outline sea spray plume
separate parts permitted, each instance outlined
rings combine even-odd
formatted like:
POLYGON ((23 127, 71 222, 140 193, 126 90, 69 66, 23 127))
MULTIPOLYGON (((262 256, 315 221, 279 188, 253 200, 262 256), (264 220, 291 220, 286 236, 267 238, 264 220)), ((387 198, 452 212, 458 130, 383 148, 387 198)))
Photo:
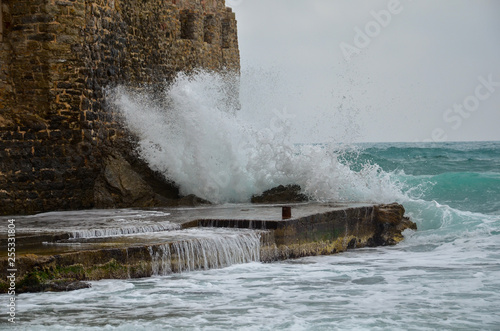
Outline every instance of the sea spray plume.
POLYGON ((143 92, 132 92, 123 88, 114 89, 111 100, 125 117, 127 126, 139 139, 138 151, 153 169, 157 170, 180 185, 181 194, 194 194, 216 202, 249 200, 249 192, 253 190, 247 186, 251 183, 242 165, 247 164, 245 151, 235 149, 246 144, 246 128, 239 124, 234 115, 236 110, 228 100, 228 81, 225 75, 201 72, 193 76, 180 73, 174 83, 166 88, 162 102, 150 103, 151 95, 143 92))
POLYGON ((242 109, 237 111, 236 103, 228 102, 228 90, 231 94, 238 88, 230 86, 238 80, 228 80, 227 74, 200 72, 193 75, 180 73, 174 82, 167 86, 159 100, 146 92, 135 92, 119 86, 110 93, 109 98, 123 116, 129 130, 138 137, 138 152, 153 168, 179 185, 181 194, 193 194, 214 202, 248 202, 251 196, 278 185, 297 184, 313 199, 323 201, 357 201, 390 202, 399 198, 400 190, 397 182, 375 165, 365 164, 360 171, 353 171, 342 156, 342 147, 334 143, 327 143, 312 145, 297 145, 292 143, 289 134, 295 124, 293 114, 286 113, 286 107, 263 107, 258 95, 243 97, 242 109), (269 127, 255 125, 264 117, 269 127), (253 121, 249 114, 254 114, 258 121, 253 121))

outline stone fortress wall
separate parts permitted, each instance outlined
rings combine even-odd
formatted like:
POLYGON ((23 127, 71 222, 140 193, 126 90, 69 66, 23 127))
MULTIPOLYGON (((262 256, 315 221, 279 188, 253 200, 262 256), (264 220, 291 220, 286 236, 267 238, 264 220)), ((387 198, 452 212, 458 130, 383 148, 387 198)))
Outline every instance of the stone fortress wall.
POLYGON ((106 108, 104 95, 105 88, 123 84, 130 87, 161 86, 172 80, 179 71, 191 71, 198 68, 239 72, 239 56, 235 15, 222 0, 0 0, 0 214, 21 214, 70 209, 167 205, 179 197, 176 187, 151 170, 133 152, 133 145, 119 120, 119 116, 106 108))

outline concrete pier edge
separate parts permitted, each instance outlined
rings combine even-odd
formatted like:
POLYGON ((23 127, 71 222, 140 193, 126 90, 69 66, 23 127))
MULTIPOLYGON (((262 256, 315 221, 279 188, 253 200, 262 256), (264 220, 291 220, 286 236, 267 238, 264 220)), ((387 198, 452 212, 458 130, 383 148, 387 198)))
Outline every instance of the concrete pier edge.
MULTIPOLYGON (((183 223, 181 229, 212 227, 251 229, 258 231, 261 239, 260 262, 269 262, 300 257, 333 254, 356 248, 395 245, 404 239, 402 232, 407 229, 416 229, 416 224, 404 216, 405 211, 403 206, 396 203, 384 205, 367 205, 313 212, 295 218, 285 219, 248 219, 236 217, 226 218, 196 218, 183 223)), ((16 259, 16 293, 44 291, 63 291, 79 289, 91 286, 85 282, 103 279, 122 279, 148 277, 153 275, 152 257, 150 252, 166 243, 153 241, 142 244, 122 245, 118 247, 105 247, 88 250, 75 250, 67 253, 43 255, 30 253, 18 255, 16 259)), ((6 293, 9 288, 7 273, 0 278, 0 293, 6 293)), ((42 241, 68 239, 63 235, 49 236, 42 234, 37 239, 42 241)), ((0 260, 0 269, 4 274, 8 269, 8 258, 3 256, 0 260)), ((37 238, 33 236, 26 244, 36 242, 37 238)))

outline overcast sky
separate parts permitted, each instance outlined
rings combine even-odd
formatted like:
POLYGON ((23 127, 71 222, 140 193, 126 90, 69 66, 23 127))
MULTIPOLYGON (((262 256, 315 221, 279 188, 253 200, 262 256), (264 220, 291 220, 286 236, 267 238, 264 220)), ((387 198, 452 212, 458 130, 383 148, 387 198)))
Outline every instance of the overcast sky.
POLYGON ((281 107, 291 114, 294 127, 294 140, 306 142, 339 139, 354 131, 356 141, 421 141, 426 140, 445 141, 500 140, 500 1, 494 0, 236 0, 226 0, 226 4, 236 12, 243 75, 259 72, 276 91, 276 107, 281 107))

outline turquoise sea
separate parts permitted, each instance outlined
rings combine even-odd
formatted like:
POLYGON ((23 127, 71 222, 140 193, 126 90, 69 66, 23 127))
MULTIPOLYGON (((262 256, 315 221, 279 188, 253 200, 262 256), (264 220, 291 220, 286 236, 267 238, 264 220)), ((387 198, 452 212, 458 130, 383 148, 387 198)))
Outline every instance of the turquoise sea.
MULTIPOLYGON (((22 330, 318 330, 500 330, 500 142, 451 142, 447 143, 390 143, 362 144, 335 157, 357 174, 374 177, 368 183, 385 180, 389 185, 380 185, 374 193, 373 201, 382 202, 398 201, 405 206, 407 215, 418 225, 418 231, 405 231, 405 241, 395 246, 352 250, 338 255, 311 257, 268 264, 256 262, 234 265, 221 269, 189 272, 145 279, 105 280, 92 283, 92 288, 73 292, 21 294, 17 298, 19 319, 15 329, 22 330)), ((5 317, 0 323, 2 329, 10 328, 5 317)))

